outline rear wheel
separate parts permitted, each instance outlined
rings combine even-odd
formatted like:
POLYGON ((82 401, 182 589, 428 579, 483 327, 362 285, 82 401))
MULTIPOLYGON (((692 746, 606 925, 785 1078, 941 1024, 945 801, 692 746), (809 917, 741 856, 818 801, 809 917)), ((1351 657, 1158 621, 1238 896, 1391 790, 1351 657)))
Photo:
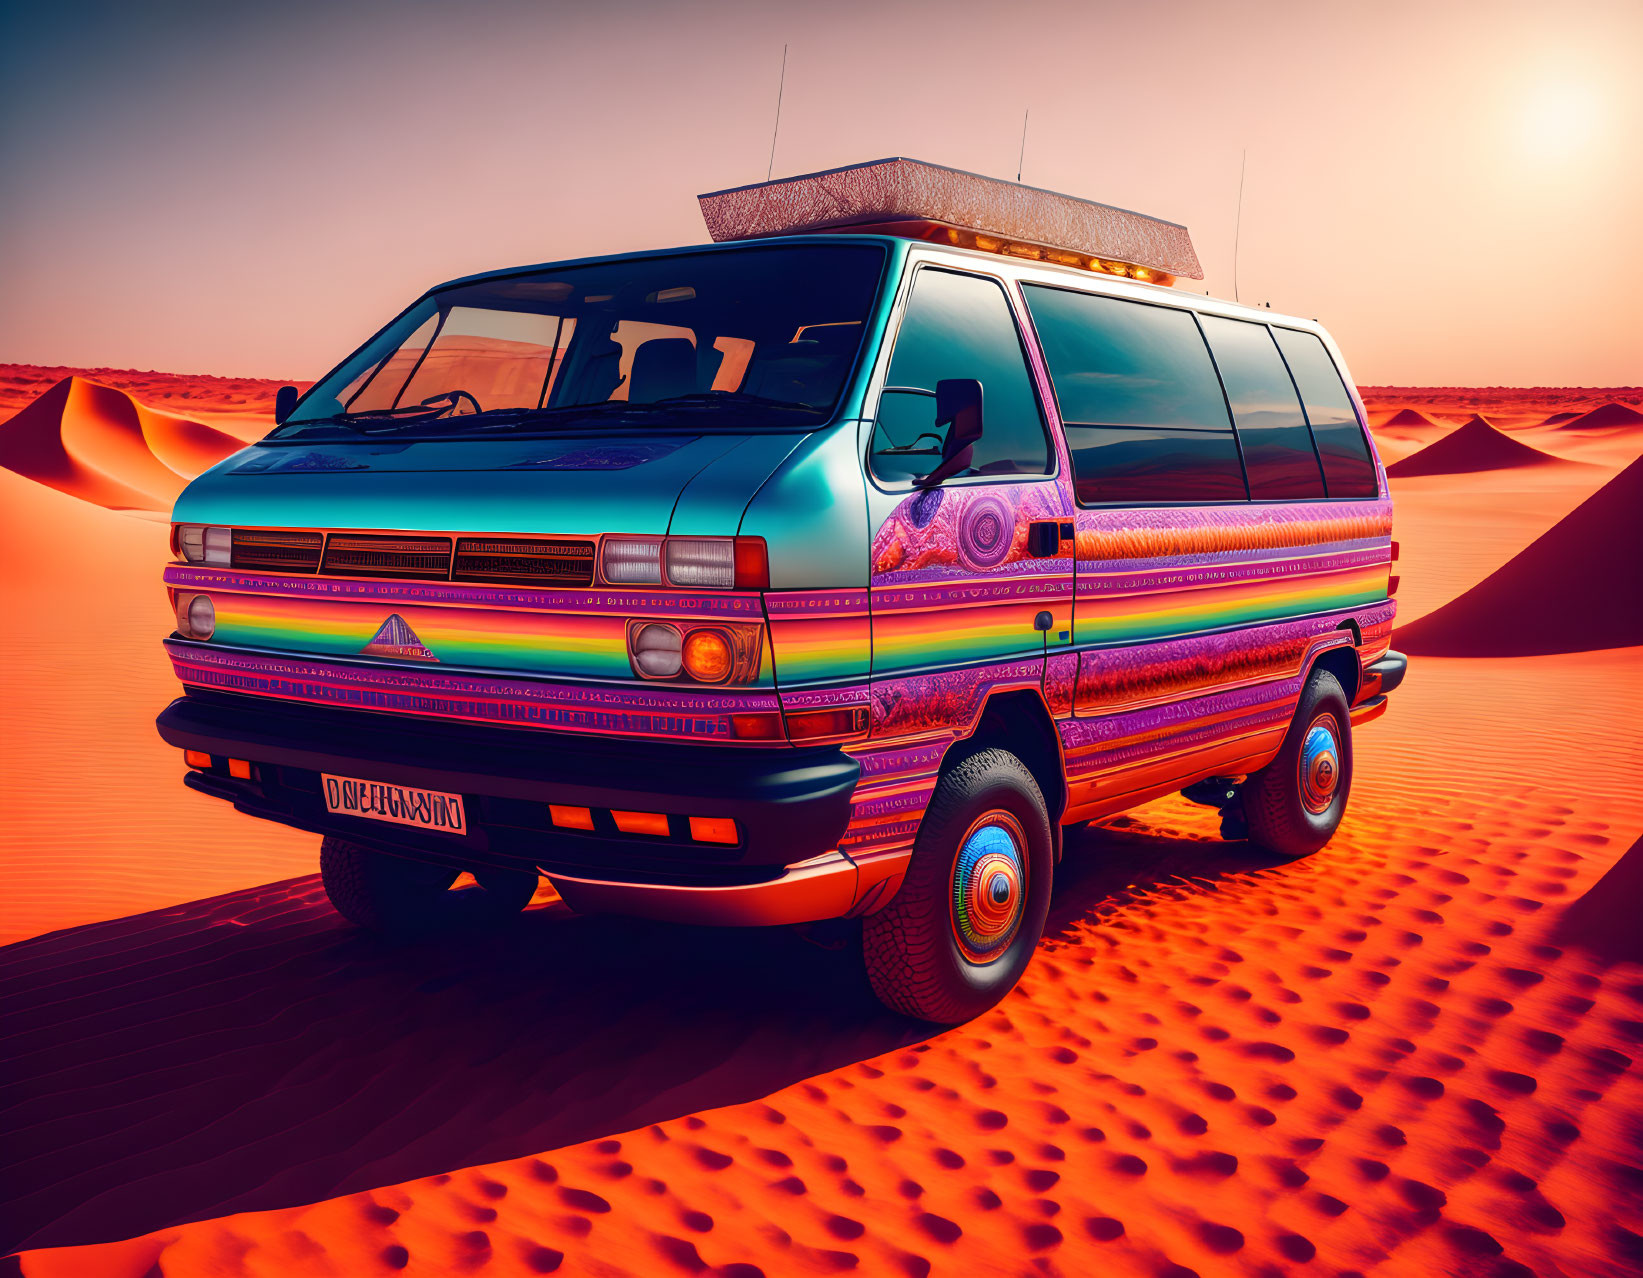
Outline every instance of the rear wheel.
POLYGON ((477 885, 451 890, 459 871, 386 853, 362 844, 332 836, 324 838, 321 848, 321 879, 332 905, 348 921, 374 931, 401 936, 431 935, 461 927, 495 923, 522 911, 535 893, 538 876, 521 870, 474 870, 477 885))
POLYGON ((1030 961, 1048 913, 1053 865, 1053 845, 1044 800, 1033 777, 1017 757, 1001 749, 983 749, 960 761, 942 776, 920 825, 906 879, 890 905, 864 920, 863 943, 869 980, 878 998, 895 1011, 930 1021, 955 1024, 987 1010, 1014 987, 1030 961))
POLYGON ((1343 817, 1352 784, 1353 758, 1348 701, 1337 678, 1327 670, 1315 669, 1305 685, 1293 720, 1277 755, 1264 769, 1252 775, 1242 788, 1242 806, 1250 840, 1273 853, 1292 858, 1311 854, 1330 840, 1343 817))

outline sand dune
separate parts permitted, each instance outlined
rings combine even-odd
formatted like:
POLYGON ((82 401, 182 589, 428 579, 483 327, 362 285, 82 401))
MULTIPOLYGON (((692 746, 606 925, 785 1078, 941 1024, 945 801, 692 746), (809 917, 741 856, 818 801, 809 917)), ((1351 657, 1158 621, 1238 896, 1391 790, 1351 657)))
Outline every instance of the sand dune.
MULTIPOLYGON (((1215 838, 1215 814, 1171 798, 1069 839, 1045 942, 1017 992, 974 1023, 939 1033, 883 1014, 848 953, 809 945, 794 932, 709 932, 571 915, 551 903, 486 936, 397 949, 347 929, 328 908, 313 874, 317 839, 244 817, 180 786, 181 762, 153 736, 152 716, 175 689, 155 640, 170 624, 162 586, 165 529, 0 473, 0 511, 13 531, 53 527, 57 553, 5 561, 0 606, 30 617, 51 597, 53 625, 0 627, 0 664, 13 678, 0 723, 8 860, 0 927, 0 964, 0 1247, 35 1246, 0 1269, 32 1278, 448 1274, 718 1275, 1020 1273, 1178 1278, 1303 1273, 1611 1276, 1636 1258, 1643 1015, 1634 926, 1643 799, 1634 782, 1643 700, 1638 648, 1490 661, 1418 656, 1388 715, 1357 737, 1358 779, 1344 828, 1317 857, 1277 866, 1215 838)), ((1398 494, 1405 597, 1449 571, 1433 601, 1448 602, 1543 528, 1566 541, 1514 586, 1498 615, 1581 630, 1636 573, 1637 464, 1557 525, 1605 471, 1539 465, 1407 481, 1398 494)), ((150 438, 62 432, 106 467, 81 469, 137 494, 191 460, 150 438)), ((1548 399, 1466 392, 1525 420, 1593 399, 1589 390, 1548 399)), ((191 416, 234 407, 169 381, 191 416)))
POLYGON ((1643 424, 1643 413, 1627 405, 1616 402, 1609 402, 1573 418, 1563 424, 1563 429, 1576 430, 1618 427, 1634 427, 1643 424))
POLYGON ((1436 421, 1425 413, 1413 408, 1402 408, 1395 412, 1381 424, 1381 428, 1424 428, 1441 427, 1442 423, 1436 421))
POLYGON ((1553 414, 1545 418, 1541 425, 1550 426, 1560 425, 1574 420, 1582 415, 1580 412, 1568 411, 1553 414))
POLYGON ((210 426, 145 407, 124 391, 68 376, 0 426, 0 466, 94 504, 113 509, 168 510, 187 481, 243 446, 240 440, 210 426))
POLYGON ((312 877, 41 938, 0 953, 0 998, 19 1029, 1 1049, 29 1123, 2 1147, 37 1242, 137 1239, 23 1255, 25 1278, 442 1273, 656 1274, 1170 1274, 1614 1274, 1616 1208, 1640 1173, 1624 1117, 1643 1102, 1643 1078, 1632 1068, 1643 983, 1559 928, 1563 903, 1607 891, 1601 876, 1643 827, 1643 805, 1622 787, 1624 734, 1643 709, 1636 687, 1604 696, 1631 653, 1511 662, 1481 698, 1475 662, 1417 665, 1392 714, 1363 736, 1353 813, 1331 846, 1300 865, 1272 866, 1213 838, 1214 815, 1175 799, 1070 839, 1046 940, 1022 987, 994 1012, 942 1034, 894 1022, 875 1009, 847 955, 809 948, 792 935, 703 933, 544 912, 487 938, 396 950, 346 930, 327 912, 312 877))
POLYGON ((1475 414, 1463 426, 1415 453, 1389 465, 1386 470, 1390 477, 1471 473, 1479 471, 1533 466, 1567 464, 1508 436, 1482 415, 1475 414))
POLYGON ((1643 574, 1637 570, 1643 550, 1643 461, 1640 457, 1502 568, 1456 599, 1398 632, 1395 644, 1411 654, 1496 657, 1579 651, 1643 644, 1643 574))

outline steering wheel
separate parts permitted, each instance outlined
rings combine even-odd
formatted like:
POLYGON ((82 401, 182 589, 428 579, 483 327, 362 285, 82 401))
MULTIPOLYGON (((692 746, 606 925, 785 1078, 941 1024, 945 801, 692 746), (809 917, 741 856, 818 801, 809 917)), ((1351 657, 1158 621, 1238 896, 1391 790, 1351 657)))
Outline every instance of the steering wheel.
POLYGON ((483 411, 482 407, 474 396, 465 390, 457 389, 431 396, 421 401, 419 406, 434 407, 444 400, 446 408, 454 411, 460 401, 465 400, 472 405, 472 411, 477 414, 483 411))

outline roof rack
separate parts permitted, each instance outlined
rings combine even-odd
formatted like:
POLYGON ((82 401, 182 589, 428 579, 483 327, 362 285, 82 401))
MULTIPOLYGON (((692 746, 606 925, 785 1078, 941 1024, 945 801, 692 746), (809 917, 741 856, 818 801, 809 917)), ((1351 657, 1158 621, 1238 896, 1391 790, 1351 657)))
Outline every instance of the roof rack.
POLYGON ((1203 279, 1203 273, 1185 226, 1083 199, 916 160, 893 157, 850 166, 703 194, 698 198, 709 233, 716 242, 806 232, 884 233, 1006 254, 1170 285, 1176 277, 1203 279))

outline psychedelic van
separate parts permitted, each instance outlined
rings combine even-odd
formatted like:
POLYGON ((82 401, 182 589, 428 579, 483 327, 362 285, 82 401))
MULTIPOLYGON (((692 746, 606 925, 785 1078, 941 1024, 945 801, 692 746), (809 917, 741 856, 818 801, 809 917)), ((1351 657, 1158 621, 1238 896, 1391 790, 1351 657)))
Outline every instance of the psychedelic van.
POLYGON ((522 910, 544 876, 570 908, 730 926, 857 919, 870 984, 891 1008, 940 1022, 970 1017, 1008 992, 1029 962, 1045 921, 1064 830, 1177 791, 1221 809, 1223 833, 1287 858, 1313 852, 1338 828, 1353 782, 1353 728, 1381 712, 1406 663, 1389 649, 1397 553, 1386 481, 1340 353, 1319 325, 1175 289, 1201 273, 1185 228, 1148 216, 898 158, 701 197, 713 245, 494 271, 434 287, 305 394, 281 390, 273 433, 192 482, 176 504, 168 584, 178 627, 165 644, 185 692, 158 717, 161 737, 185 752, 187 785, 250 814, 320 834, 323 883, 340 914, 362 926, 407 934, 522 910))

